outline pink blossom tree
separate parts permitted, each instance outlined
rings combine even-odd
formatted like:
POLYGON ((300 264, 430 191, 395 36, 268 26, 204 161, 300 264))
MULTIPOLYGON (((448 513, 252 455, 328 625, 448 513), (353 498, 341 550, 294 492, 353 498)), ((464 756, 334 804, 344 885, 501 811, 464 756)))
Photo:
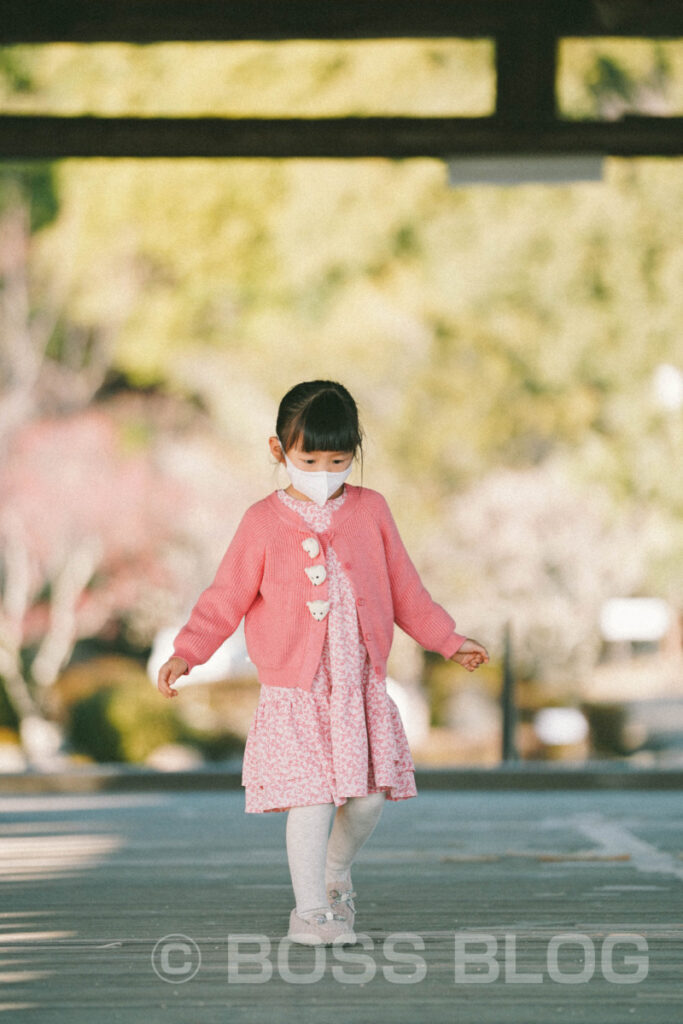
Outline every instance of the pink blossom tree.
POLYGON ((22 743, 29 762, 43 763, 58 751, 61 739, 50 717, 49 691, 80 637, 95 635, 125 610, 130 613, 144 588, 155 585, 163 571, 161 554, 170 531, 165 510, 170 488, 155 465, 153 451, 127 451, 119 429, 102 409, 88 407, 106 377, 114 325, 94 330, 70 323, 61 312, 66 300, 50 286, 32 280, 31 241, 27 206, 18 200, 7 205, 0 220, 0 672, 8 698, 19 718, 22 743))
POLYGON ((103 410, 93 409, 64 418, 36 421, 15 434, 12 447, 0 470, 0 491, 4 497, 0 514, 0 559, 3 581, 0 597, 0 673, 26 732, 36 728, 35 718, 49 714, 49 691, 80 638, 97 635, 124 615, 133 615, 150 590, 163 589, 167 574, 163 556, 172 543, 174 517, 168 511, 178 504, 177 489, 155 469, 151 452, 125 452, 115 424, 103 410), (27 668, 27 651, 34 652, 27 668))

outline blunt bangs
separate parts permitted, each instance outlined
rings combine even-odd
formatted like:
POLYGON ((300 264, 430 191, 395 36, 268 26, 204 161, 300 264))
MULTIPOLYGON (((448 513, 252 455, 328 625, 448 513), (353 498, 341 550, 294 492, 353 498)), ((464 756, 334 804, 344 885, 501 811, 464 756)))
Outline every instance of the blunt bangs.
POLYGON ((300 385, 291 391, 283 401, 278 419, 278 435, 286 450, 299 443, 300 449, 306 452, 319 451, 351 452, 355 455, 362 450, 362 432, 359 424, 357 408, 353 399, 343 387, 333 382, 317 381, 300 385))

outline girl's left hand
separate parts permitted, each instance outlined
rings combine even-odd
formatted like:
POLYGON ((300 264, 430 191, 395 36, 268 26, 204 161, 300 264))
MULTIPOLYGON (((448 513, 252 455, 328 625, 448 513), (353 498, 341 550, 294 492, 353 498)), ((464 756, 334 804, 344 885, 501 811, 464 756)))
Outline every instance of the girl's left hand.
POLYGON ((469 671, 473 671, 481 665, 489 661, 489 656, 485 647, 473 639, 467 638, 456 653, 450 659, 460 664, 469 671))

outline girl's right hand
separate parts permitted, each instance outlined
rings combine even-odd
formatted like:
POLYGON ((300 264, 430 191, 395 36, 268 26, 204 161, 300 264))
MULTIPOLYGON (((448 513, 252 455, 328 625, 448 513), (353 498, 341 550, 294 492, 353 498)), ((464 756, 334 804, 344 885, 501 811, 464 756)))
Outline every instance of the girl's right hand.
POLYGON ((175 697, 179 694, 172 687, 176 680, 187 672, 189 667, 185 660, 177 656, 173 656, 164 663, 161 667, 158 674, 158 688, 162 695, 166 697, 175 697))

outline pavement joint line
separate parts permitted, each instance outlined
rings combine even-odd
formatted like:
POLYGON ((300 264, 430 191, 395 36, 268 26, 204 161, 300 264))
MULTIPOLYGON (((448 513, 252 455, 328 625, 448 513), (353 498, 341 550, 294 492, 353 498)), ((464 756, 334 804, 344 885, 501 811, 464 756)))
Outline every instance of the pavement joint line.
POLYGON ((443 862, 461 863, 494 862, 509 859, 530 859, 544 862, 567 861, 583 863, 584 862, 600 862, 629 861, 631 853, 605 853, 601 850, 587 850, 564 853, 560 851, 506 851, 498 854, 446 855, 439 858, 443 862))
MULTIPOLYGON (((609 935, 629 935, 636 932, 650 939, 679 940, 683 937, 683 927, 663 927, 651 923, 627 922, 620 921, 617 925, 609 923, 570 922, 563 922, 553 925, 520 926, 514 922, 506 924, 493 924, 487 923, 460 925, 447 930, 369 928, 360 930, 363 935, 378 939, 406 934, 426 939, 452 939, 455 934, 476 937, 484 934, 498 937, 513 934, 519 938, 544 940, 569 930, 595 938, 600 938, 609 935)), ((31 943, 31 952, 53 952, 58 949, 80 951, 87 949, 100 952, 115 951, 125 952, 127 948, 154 945, 160 937, 156 936, 126 936, 120 939, 112 940, 77 938, 57 938, 44 943, 38 942, 31 943)), ((264 931, 256 933, 242 929, 211 935, 192 935, 193 942, 218 945, 228 942, 232 937, 239 936, 246 944, 247 936, 265 937, 276 943, 286 937, 284 933, 270 934, 264 931)), ((7 941, 0 943, 0 951, 4 954, 20 952, 26 949, 25 940, 15 943, 7 941)), ((168 934, 183 934, 176 932, 168 934)))
POLYGON ((576 828, 586 837, 601 844, 606 853, 619 849, 629 852, 631 862, 639 872, 649 874, 661 874, 673 876, 683 881, 683 864, 677 863, 677 858, 661 850, 657 847, 639 838, 624 826, 608 820, 599 813, 575 815, 572 820, 576 828))

